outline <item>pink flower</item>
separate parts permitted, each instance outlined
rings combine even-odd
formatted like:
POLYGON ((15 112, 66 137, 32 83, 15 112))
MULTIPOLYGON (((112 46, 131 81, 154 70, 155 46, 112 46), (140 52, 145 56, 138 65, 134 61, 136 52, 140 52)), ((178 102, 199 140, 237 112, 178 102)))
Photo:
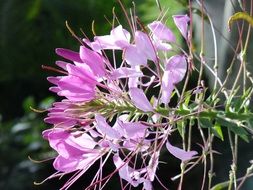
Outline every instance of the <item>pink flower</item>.
POLYGON ((60 96, 64 96, 69 100, 74 102, 89 101, 95 98, 95 89, 97 82, 97 80, 90 68, 89 66, 83 63, 76 63, 76 65, 74 65, 69 63, 65 65, 68 74, 67 76, 55 77, 49 77, 48 80, 57 86, 49 89, 55 92, 60 96))
POLYGON ((188 29, 188 22, 190 21, 190 17, 189 19, 188 15, 174 15, 173 18, 174 22, 185 39, 189 38, 188 37, 187 35, 188 29))
POLYGON ((61 128, 56 128, 48 130, 43 132, 43 137, 48 140, 51 147, 59 154, 56 158, 54 162, 54 166, 56 170, 64 172, 70 172, 78 170, 87 170, 96 160, 102 156, 99 150, 93 148, 98 144, 87 134, 83 134, 78 132, 76 134, 67 132, 61 128))
POLYGON ((157 62, 156 53, 154 46, 152 44, 151 40, 147 34, 140 31, 136 31, 135 34, 135 44, 130 45, 125 48, 124 57, 127 63, 133 67, 133 66, 142 65, 146 66, 147 64, 147 60, 151 60, 155 62, 157 62))
POLYGON ((80 46, 80 57, 83 63, 87 64, 92 71, 96 76, 101 77, 105 76, 106 71, 105 68, 104 61, 105 63, 103 56, 98 53, 85 47, 86 46, 80 46))
POLYGON ((168 43, 172 43, 176 41, 176 39, 172 31, 160 21, 155 21, 149 24, 148 25, 148 26, 152 33, 153 44, 154 44, 157 50, 162 50, 166 51, 171 49, 171 45, 168 43))
POLYGON ((193 156, 197 154, 199 154, 195 151, 186 151, 179 148, 171 145, 169 142, 170 141, 167 141, 166 146, 166 147, 171 154, 182 161, 186 161, 192 159, 193 156))
POLYGON ((130 45, 130 34, 127 30, 123 29, 121 25, 120 25, 111 30, 110 35, 100 36, 98 36, 94 37, 94 42, 90 44, 97 50, 104 49, 122 49, 130 45))
MULTIPOLYGON (((187 67, 186 58, 182 55, 174 55, 168 59, 164 58, 172 47, 171 43, 175 42, 175 37, 169 28, 159 21, 155 21, 148 25, 150 33, 134 29, 132 35, 120 25, 111 30, 109 35, 95 36, 93 41, 83 40, 78 52, 61 48, 56 49, 56 53, 68 61, 57 61, 56 65, 61 69, 50 69, 59 72, 61 76, 48 77, 48 81, 55 85, 50 90, 65 98, 61 101, 54 103, 44 121, 53 125, 53 129, 43 131, 43 137, 48 140, 50 145, 57 153, 53 166, 58 171, 53 177, 67 173, 76 172, 61 189, 67 189, 98 160, 100 160, 100 167, 88 189, 100 187, 117 171, 122 179, 134 187, 141 185, 147 190, 152 190, 152 183, 156 177, 156 173, 159 163, 159 156, 171 130, 169 118, 164 115, 167 106, 161 103, 168 104, 176 84, 183 80, 187 67), (106 161, 112 157, 117 169, 106 177, 102 174, 102 169, 106 161), (150 94, 153 87, 159 89, 159 93, 150 94), (118 52, 123 56, 121 60, 116 59, 118 52), (107 56, 108 50, 113 50, 111 55, 107 56), (109 62, 113 54, 113 63, 109 62), (144 159, 138 164, 139 158, 144 159)), ((183 161, 189 160, 197 153, 193 151, 188 152, 172 146, 168 141, 166 146, 169 152, 183 161)), ((174 20, 182 34, 186 36, 188 22, 186 16, 175 16, 174 20)))
POLYGON ((150 103, 146 97, 146 96, 143 91, 144 90, 142 90, 138 88, 134 88, 134 87, 129 89, 129 94, 131 99, 136 107, 143 111, 147 112, 149 111, 153 111, 153 108, 150 103))
POLYGON ((156 52, 152 43, 147 34, 140 31, 136 31, 135 34, 134 38, 134 42, 132 45, 130 42, 130 33, 124 29, 123 29, 121 25, 120 25, 110 31, 110 35, 100 36, 96 36, 93 43, 91 43, 91 47, 93 47, 95 51, 99 51, 102 49, 116 49, 123 50, 124 54, 124 58, 127 63, 132 67, 136 66, 137 65, 147 65, 147 60, 157 61, 156 58, 156 52), (96 47, 100 47, 100 49, 98 48, 96 47))
POLYGON ((162 94, 161 101, 166 104, 168 104, 170 100, 170 97, 172 92, 175 87, 175 84, 179 82, 184 78, 187 68, 187 63, 185 57, 181 55, 174 55, 176 56, 172 56, 169 60, 166 61, 165 70, 162 79, 162 87, 161 85, 162 90, 162 94))
POLYGON ((49 112, 47 117, 44 120, 46 123, 53 124, 57 127, 69 128, 74 126, 79 123, 79 119, 77 118, 72 114, 65 112, 73 106, 67 99, 64 100, 60 102, 55 102, 53 105, 53 107, 48 109, 49 112))

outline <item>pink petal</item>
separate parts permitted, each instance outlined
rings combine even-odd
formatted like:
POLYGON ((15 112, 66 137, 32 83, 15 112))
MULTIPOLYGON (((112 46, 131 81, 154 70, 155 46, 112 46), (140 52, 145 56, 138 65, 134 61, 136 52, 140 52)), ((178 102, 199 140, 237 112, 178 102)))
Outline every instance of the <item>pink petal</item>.
POLYGON ((166 26, 161 22, 159 21, 155 21, 149 24, 148 25, 149 28, 153 34, 156 39, 157 37, 157 39, 162 41, 164 40, 168 42, 175 42, 176 39, 172 31, 166 26))
POLYGON ((128 139, 132 139, 145 138, 148 126, 142 124, 138 122, 122 122, 122 121, 118 119, 114 127, 116 129, 121 133, 121 135, 128 139))
POLYGON ((166 146, 166 147, 171 154, 182 161, 184 161, 192 159, 193 156, 197 154, 199 154, 195 151, 186 151, 177 147, 173 146, 168 142, 170 141, 167 141, 166 146))
POLYGON ((95 161, 99 159, 102 155, 97 151, 98 152, 87 153, 82 156, 78 157, 72 157, 67 159, 61 156, 58 156, 54 161, 53 165, 56 170, 63 172, 68 172, 66 173, 72 172, 78 170, 82 170, 82 173, 85 173, 95 162, 95 161))
POLYGON ((62 115, 63 116, 50 116, 44 119, 44 122, 51 124, 53 124, 57 127, 65 128, 72 127, 77 124, 77 120, 73 118, 70 118, 66 116, 62 115))
POLYGON ((136 107, 145 112, 152 111, 153 111, 153 108, 147 98, 143 91, 144 90, 142 90, 138 88, 130 88, 129 90, 129 94, 131 99, 136 107))
POLYGON ((129 90, 131 88, 137 88, 139 83, 139 77, 132 77, 134 78, 129 78, 128 82, 128 86, 129 90))
POLYGON ((153 190, 153 188, 152 184, 149 180, 145 180, 143 183, 143 186, 144 190, 153 190))
POLYGON ((63 77, 59 80, 58 85, 61 89, 65 90, 65 89, 70 91, 72 92, 81 93, 90 92, 95 86, 77 77, 73 76, 65 76, 67 77, 63 77))
POLYGON ((77 165, 78 167, 79 160, 73 159, 67 159, 59 155, 54 161, 53 165, 56 170, 63 172, 72 172, 76 170, 77 170, 77 165))
MULTIPOLYGON (((133 87, 137 88, 138 86, 139 81, 139 77, 132 77, 128 79, 128 87, 129 89, 133 87)), ((140 65, 132 67, 133 68, 138 72, 142 72, 140 68, 140 65)))
POLYGON ((61 89, 58 87, 50 87, 49 90, 53 92, 58 93, 61 89))
POLYGON ((112 139, 120 139, 121 137, 121 135, 114 129, 109 125, 107 123, 105 118, 98 114, 96 114, 95 117, 95 119, 97 123, 96 128, 102 135, 106 135, 108 137, 112 139))
POLYGON ((78 64, 77 62, 76 65, 68 64, 66 67, 69 74, 69 75, 73 76, 78 77, 91 84, 96 84, 97 81, 96 78, 93 73, 89 66, 84 63, 78 64))
POLYGON ((147 64, 147 55, 142 51, 135 45, 129 45, 125 50, 124 54, 124 58, 128 64, 132 67, 140 65, 142 65, 146 66, 147 64))
POLYGON ((51 83, 57 85, 61 78, 62 77, 47 77, 47 80, 51 83))
POLYGON ((51 147, 58 152, 58 154, 65 158, 68 158, 73 156, 77 156, 83 153, 82 152, 82 151, 66 143, 66 138, 67 140, 70 136, 70 134, 63 129, 61 128, 53 128, 46 136, 45 134, 43 135, 48 137, 47 138, 51 147))
POLYGON ((171 76, 169 71, 165 71, 162 78, 161 91, 162 94, 161 99, 162 103, 167 104, 170 102, 171 95, 173 90, 175 87, 173 83, 173 80, 171 80, 171 76))
POLYGON ((72 146, 80 150, 87 151, 87 149, 94 149, 94 147, 98 144, 92 139, 94 138, 92 138, 87 134, 86 133, 80 134, 77 132, 75 133, 77 134, 73 133, 72 134, 67 140, 66 138, 66 143, 67 143, 72 146))
POLYGON ((124 56, 124 58, 128 64, 132 66, 143 65, 145 66, 147 63, 147 59, 151 60, 155 62, 157 61, 155 47, 153 46, 151 41, 146 33, 140 31, 136 31, 135 34, 135 44, 127 46, 125 49, 124 56))
MULTIPOLYGON (((94 38, 94 42, 97 44, 92 46, 100 46, 101 49, 122 49, 128 46, 129 45, 130 37, 130 33, 124 29, 123 29, 121 25, 119 25, 110 32, 110 35, 101 36, 97 36, 94 38)), ((94 49, 98 49, 97 47, 94 49)))
POLYGON ((137 77, 142 77, 143 75, 143 73, 142 72, 135 69, 133 68, 121 67, 113 71, 111 75, 112 75, 112 79, 128 78, 137 77))
POLYGON ((71 61, 79 62, 83 62, 82 61, 80 58, 79 53, 75 52, 74 51, 62 48, 58 48, 54 51, 56 51, 56 54, 62 57, 71 61))
POLYGON ((188 23, 190 20, 190 18, 186 15, 175 15, 173 16, 174 22, 185 39, 187 39, 188 23))
POLYGON ((123 29, 121 25, 119 25, 119 26, 115 28, 111 31, 110 35, 114 37, 115 41, 115 44, 119 46, 117 47, 123 47, 121 48, 128 46, 130 41, 131 35, 130 37, 130 33, 127 30, 123 29))
POLYGON ((105 67, 103 59, 101 55, 96 52, 93 51, 89 49, 84 46, 80 46, 80 57, 84 63, 85 63, 90 67, 94 74, 95 74, 101 77, 105 75, 105 67))
POLYGON ((152 44, 151 40, 147 34, 143 32, 139 31, 136 31, 135 34, 135 43, 138 50, 146 55, 147 59, 151 60, 155 62, 157 61, 155 48, 152 44))
POLYGON ((186 56, 178 55, 174 55, 176 56, 172 56, 169 60, 167 60, 165 67, 165 71, 166 71, 170 72, 170 76, 169 80, 174 84, 175 84, 179 82, 184 78, 187 68, 187 63, 185 57, 186 56))
POLYGON ((56 61, 55 64, 65 70, 67 70, 66 67, 67 64, 71 64, 70 63, 62 61, 56 61))

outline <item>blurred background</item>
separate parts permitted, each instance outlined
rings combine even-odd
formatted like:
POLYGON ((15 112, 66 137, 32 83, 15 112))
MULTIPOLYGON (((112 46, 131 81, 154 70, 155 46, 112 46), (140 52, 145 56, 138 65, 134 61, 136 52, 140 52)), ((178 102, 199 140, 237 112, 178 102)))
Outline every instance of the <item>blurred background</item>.
MULTIPOLYGON (((54 52, 55 48, 62 47, 78 51, 79 47, 79 43, 71 36, 65 26, 66 19, 74 31, 82 37, 80 30, 81 27, 88 37, 92 38, 91 26, 94 19, 95 23, 95 30, 98 35, 102 35, 107 34, 110 30, 110 26, 106 21, 105 16, 112 20, 112 8, 115 7, 115 11, 121 22, 124 23, 125 19, 118 3, 114 0, 77 0, 73 1, 67 0, 0 0, 0 190, 58 189, 63 185, 67 178, 50 180, 38 186, 33 185, 34 181, 38 182, 42 181, 54 172, 52 165, 52 160, 39 163, 30 160, 44 160, 54 154, 49 147, 48 142, 42 139, 41 132, 50 127, 43 123, 43 119, 47 113, 37 113, 31 110, 30 107, 42 110, 48 108, 57 97, 47 90, 50 86, 45 77, 54 75, 55 74, 41 69, 41 65, 45 65, 54 66, 54 62, 59 59, 54 52)), ((158 15, 159 11, 155 0, 135 0, 137 14, 143 23, 147 23, 155 19, 158 15)), ((178 161, 166 155, 162 160, 168 162, 167 167, 161 167, 158 173, 165 185, 175 190, 177 183, 174 183, 169 179, 179 172, 178 161)), ((168 10, 167 18, 174 14, 184 13, 187 9, 184 5, 185 1, 169 0, 162 0, 161 3, 164 8, 168 10)), ((218 166, 217 181, 226 180, 228 175, 229 160, 224 166, 222 161, 229 157, 229 150, 225 151, 224 158, 218 166)), ((196 175, 201 175, 202 167, 194 169, 190 177, 186 176, 187 184, 191 184, 185 189, 194 189, 199 188, 201 181, 196 181, 192 184, 192 180, 196 179, 196 175)), ((71 189, 80 189, 90 182, 96 166, 90 170, 71 189)), ((117 178, 109 184, 107 189, 117 189, 117 178)), ((132 7, 132 1, 126 0, 124 2, 126 8, 132 7)), ((174 24, 169 21, 168 26, 177 33, 174 24)), ((247 155, 250 154, 245 151, 245 166, 248 162, 247 155)), ((107 169, 111 170, 112 166, 109 165, 107 169)), ((158 185, 156 189, 162 189, 158 185)))

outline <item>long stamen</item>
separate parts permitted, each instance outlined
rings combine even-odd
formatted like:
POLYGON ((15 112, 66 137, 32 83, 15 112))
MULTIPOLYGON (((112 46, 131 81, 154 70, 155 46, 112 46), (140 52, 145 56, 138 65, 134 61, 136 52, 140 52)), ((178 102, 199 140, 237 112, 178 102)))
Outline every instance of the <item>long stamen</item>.
POLYGON ((53 71, 63 74, 68 75, 68 72, 64 71, 61 70, 53 67, 49 66, 42 65, 42 67, 41 65, 42 69, 46 70, 53 71))

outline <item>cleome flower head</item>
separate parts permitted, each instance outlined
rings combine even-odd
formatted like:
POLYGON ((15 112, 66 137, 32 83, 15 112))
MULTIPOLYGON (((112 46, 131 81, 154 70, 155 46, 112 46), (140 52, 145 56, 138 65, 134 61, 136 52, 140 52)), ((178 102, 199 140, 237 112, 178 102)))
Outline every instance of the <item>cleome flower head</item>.
MULTIPOLYGON (((175 113, 167 114, 159 110, 168 107, 173 92, 177 84, 184 79, 187 69, 186 55, 181 53, 168 57, 168 52, 172 51, 176 38, 172 31, 161 21, 157 20, 147 25, 148 32, 133 26, 132 36, 122 25, 115 26, 108 35, 94 37, 95 40, 83 39, 78 52, 61 48, 56 49, 56 53, 66 61, 57 61, 56 64, 60 69, 61 76, 48 77, 48 81, 55 85, 49 89, 65 99, 60 102, 54 103, 52 107, 48 109, 48 115, 44 121, 54 126, 44 131, 43 136, 57 153, 53 165, 58 172, 50 178, 56 177, 69 173, 74 173, 72 178, 60 189, 67 189, 96 162, 100 162, 100 167, 88 189, 93 189, 98 185, 102 188, 114 174, 118 173, 120 178, 123 179, 122 189, 143 185, 144 189, 151 190, 153 181, 157 178, 155 173, 158 169, 160 153, 165 146, 172 155, 185 162, 191 159, 198 152, 186 151, 171 145, 168 140, 173 130, 171 122, 176 117, 175 113), (108 159, 112 159, 116 169, 109 175, 103 176, 102 169, 108 159), (122 56, 121 60, 114 59, 110 60, 107 55, 108 51, 120 52, 122 56), (133 161, 140 157, 144 162, 139 166, 133 161), (158 94, 154 92, 152 88, 157 88, 158 94), (143 120, 146 116, 149 119, 143 120)), ((178 15, 173 18, 184 38, 186 38, 188 17, 184 15, 178 15)))

